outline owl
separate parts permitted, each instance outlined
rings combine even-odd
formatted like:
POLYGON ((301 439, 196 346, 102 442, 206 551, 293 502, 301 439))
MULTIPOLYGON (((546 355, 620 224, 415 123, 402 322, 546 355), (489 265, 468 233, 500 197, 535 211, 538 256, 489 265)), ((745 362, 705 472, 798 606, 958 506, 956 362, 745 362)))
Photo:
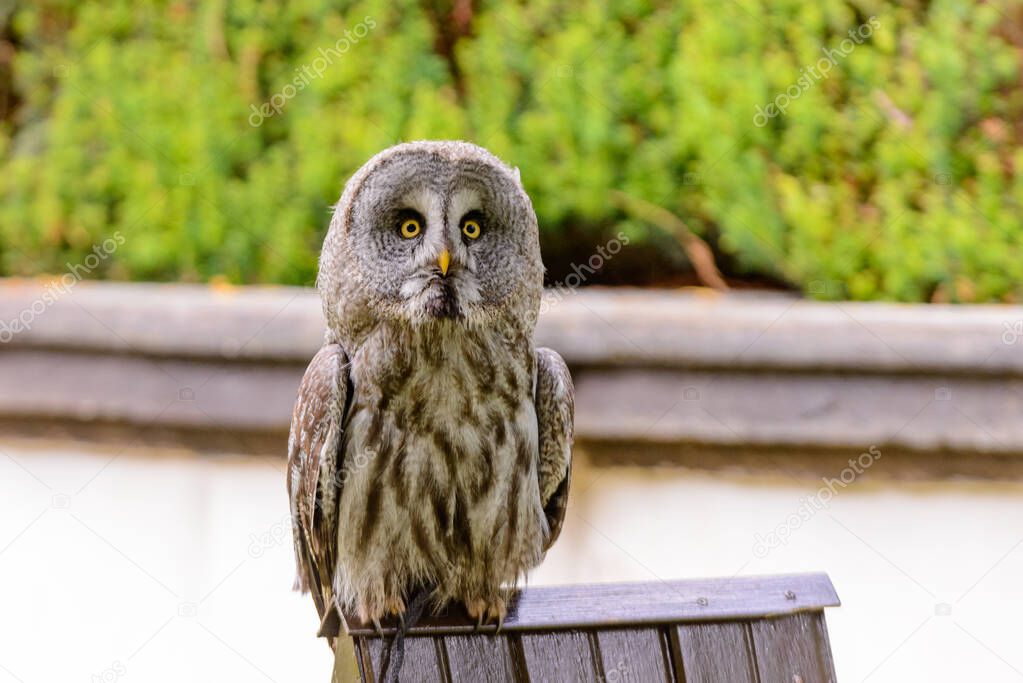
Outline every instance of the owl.
POLYGON ((321 253, 317 285, 327 325, 325 343, 306 369, 293 413, 289 443, 288 484, 298 568, 297 589, 310 591, 322 619, 335 610, 378 624, 382 617, 404 614, 411 596, 427 592, 433 606, 460 603, 478 623, 504 621, 508 589, 539 563, 560 532, 566 509, 570 475, 574 393, 571 377, 562 358, 550 349, 534 347, 533 334, 541 299, 543 274, 536 216, 517 173, 480 146, 458 141, 421 141, 397 145, 376 155, 350 178, 335 209, 321 253))

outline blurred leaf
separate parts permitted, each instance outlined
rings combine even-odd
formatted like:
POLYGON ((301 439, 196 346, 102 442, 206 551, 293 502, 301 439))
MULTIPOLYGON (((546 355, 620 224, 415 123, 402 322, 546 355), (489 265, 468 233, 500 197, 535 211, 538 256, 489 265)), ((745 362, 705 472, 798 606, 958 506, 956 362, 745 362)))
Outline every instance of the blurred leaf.
POLYGON ((1023 294, 1022 155, 1023 88, 1019 87, 1021 3, 938 0, 928 3, 848 2, 601 0, 476 3, 467 29, 437 9, 446 3, 369 0, 222 1, 157 0, 92 3, 43 0, 0 4, 0 46, 12 45, 16 105, 0 125, 0 274, 57 272, 84 259, 98 243, 118 230, 126 241, 89 276, 307 284, 314 279, 318 246, 345 179, 373 153, 400 140, 443 137, 473 139, 520 168, 547 239, 626 233, 639 244, 657 232, 608 200, 615 190, 670 212, 729 256, 733 270, 782 278, 814 297, 833 298, 978 301, 1019 300, 1023 294))

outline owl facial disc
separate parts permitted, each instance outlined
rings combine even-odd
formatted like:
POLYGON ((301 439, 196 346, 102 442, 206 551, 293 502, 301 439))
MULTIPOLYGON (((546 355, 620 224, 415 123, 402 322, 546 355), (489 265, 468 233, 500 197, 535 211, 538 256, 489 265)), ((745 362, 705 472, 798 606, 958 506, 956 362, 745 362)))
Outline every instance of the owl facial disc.
POLYGON ((322 254, 318 281, 329 326, 338 325, 336 336, 352 346, 379 321, 415 327, 450 321, 478 329, 500 326, 532 326, 539 306, 543 274, 535 212, 515 172, 481 147, 459 141, 420 141, 398 145, 373 157, 350 179, 335 212, 322 254))

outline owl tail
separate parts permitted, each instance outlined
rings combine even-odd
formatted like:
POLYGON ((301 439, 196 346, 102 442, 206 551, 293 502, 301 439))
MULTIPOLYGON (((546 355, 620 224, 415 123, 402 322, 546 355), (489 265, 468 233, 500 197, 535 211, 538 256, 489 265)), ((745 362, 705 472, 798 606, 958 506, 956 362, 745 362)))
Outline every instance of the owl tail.
POLYGON ((430 599, 433 589, 424 586, 414 593, 407 607, 400 624, 385 654, 381 667, 381 680, 385 683, 398 683, 401 669, 403 664, 405 639, 408 632, 421 618, 430 599))

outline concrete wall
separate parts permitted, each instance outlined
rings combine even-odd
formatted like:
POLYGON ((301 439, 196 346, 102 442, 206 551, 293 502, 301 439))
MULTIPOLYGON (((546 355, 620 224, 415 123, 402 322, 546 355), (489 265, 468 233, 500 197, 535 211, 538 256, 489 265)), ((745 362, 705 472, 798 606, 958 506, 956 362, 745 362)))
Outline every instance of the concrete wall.
MULTIPOLYGON (((805 302, 790 297, 617 290, 590 290, 550 296, 536 334, 539 343, 559 350, 572 365, 577 387, 577 435, 580 441, 615 458, 626 452, 642 463, 668 460, 697 465, 746 459, 751 466, 782 452, 791 460, 840 463, 846 451, 879 445, 909 470, 985 476, 1017 476, 1023 444, 1023 307, 982 306, 960 307, 805 302)), ((322 341, 322 320, 315 292, 292 288, 213 289, 180 285, 78 284, 71 293, 48 303, 45 285, 7 281, 0 287, 0 431, 51 434, 56 428, 74 434, 122 431, 115 439, 129 438, 142 427, 152 440, 278 454, 284 443, 293 397, 305 364, 322 341)))

